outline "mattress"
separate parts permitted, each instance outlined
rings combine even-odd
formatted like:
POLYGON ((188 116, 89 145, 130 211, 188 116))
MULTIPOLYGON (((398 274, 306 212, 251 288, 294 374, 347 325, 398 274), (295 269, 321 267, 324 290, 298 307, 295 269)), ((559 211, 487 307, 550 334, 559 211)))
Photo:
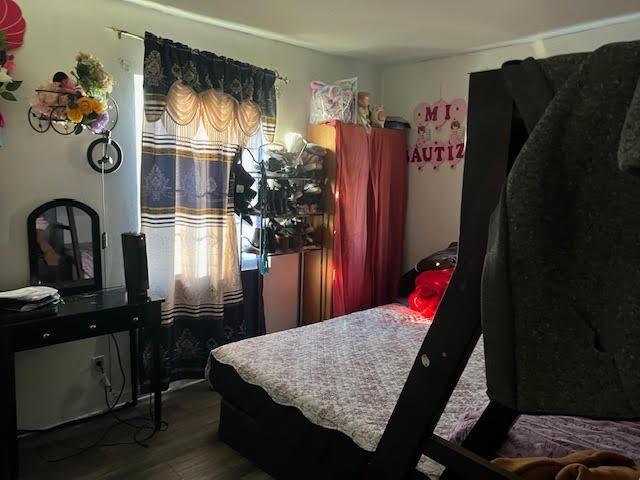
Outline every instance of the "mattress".
MULTIPOLYGON (((261 387, 278 404, 297 408, 310 422, 325 428, 339 431, 348 436, 363 450, 371 452, 375 450, 430 325, 423 317, 404 306, 391 304, 304 327, 252 338, 217 348, 210 354, 218 362, 231 366, 244 381, 261 387)), ((467 411, 470 404, 481 405, 485 402, 484 371, 482 351, 479 347, 474 356, 476 361, 468 367, 461 379, 457 395, 451 399, 435 433, 445 435, 452 430, 460 416, 467 411)), ((419 467, 421 472, 432 475, 438 474, 442 468, 424 457, 419 467)))
MULTIPOLYGON (((212 365, 217 364, 232 368, 217 369, 220 374, 237 376, 248 385, 260 387, 269 399, 281 406, 292 407, 313 424, 349 437, 361 450, 374 452, 430 325, 424 318, 402 305, 390 304, 304 327, 252 338, 217 348, 211 352, 206 376, 216 385, 216 378, 211 379, 212 365)), ((518 420, 501 452, 504 456, 547 455, 585 448, 601 448, 605 445, 624 454, 640 457, 640 424, 632 422, 599 422, 567 417, 523 417, 518 420), (616 428, 614 438, 607 441, 600 427, 616 428), (578 445, 573 433, 591 432, 586 441, 578 445)), ((461 441, 470 429, 487 402, 482 342, 479 342, 434 432, 443 437, 461 441)), ((420 472, 436 479, 444 468, 424 456, 417 467, 420 472)), ((233 397, 257 412, 261 406, 249 405, 258 398, 244 398, 235 390, 233 397)))

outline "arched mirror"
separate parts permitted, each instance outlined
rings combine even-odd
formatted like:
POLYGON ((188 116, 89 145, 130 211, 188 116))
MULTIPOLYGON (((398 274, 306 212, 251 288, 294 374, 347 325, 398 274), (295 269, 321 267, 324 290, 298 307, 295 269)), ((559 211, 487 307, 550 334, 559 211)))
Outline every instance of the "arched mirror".
POLYGON ((57 199, 39 206, 29 216, 27 222, 31 284, 52 286, 64 294, 80 293, 102 288, 99 216, 94 209, 83 203, 70 199, 57 199))

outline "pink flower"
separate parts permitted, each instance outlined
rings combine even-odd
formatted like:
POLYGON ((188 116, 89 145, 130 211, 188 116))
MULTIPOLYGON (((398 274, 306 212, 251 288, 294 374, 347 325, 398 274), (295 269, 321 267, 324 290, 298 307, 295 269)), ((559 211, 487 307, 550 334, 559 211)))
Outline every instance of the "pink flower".
POLYGON ((66 106, 68 102, 68 95, 63 93, 56 92, 65 92, 58 82, 49 82, 39 87, 34 95, 31 99, 30 103, 36 113, 57 119, 62 119, 66 118, 66 106))
POLYGON ((14 56, 10 55, 6 61, 3 66, 5 67, 10 74, 12 74, 14 70, 16 65, 15 66, 14 56))
POLYGON ((68 78, 66 78, 60 82, 60 87, 64 89, 73 92, 77 91, 76 90, 76 85, 74 81, 67 77, 68 78))

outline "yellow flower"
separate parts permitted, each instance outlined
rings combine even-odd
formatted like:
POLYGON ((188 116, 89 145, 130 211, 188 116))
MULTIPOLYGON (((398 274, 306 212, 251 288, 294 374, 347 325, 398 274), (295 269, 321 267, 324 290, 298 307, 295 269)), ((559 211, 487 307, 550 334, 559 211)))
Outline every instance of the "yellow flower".
POLYGON ((103 113, 106 109, 107 105, 100 100, 95 98, 92 99, 92 108, 95 113, 99 115, 103 113))
POLYGON ((81 122, 83 118, 83 114, 79 108, 67 108, 67 117, 71 122, 75 123, 79 123, 81 122))
POLYGON ((76 101, 77 106, 80 111, 83 115, 87 115, 93 112, 93 100, 90 98, 86 97, 82 97, 76 101))

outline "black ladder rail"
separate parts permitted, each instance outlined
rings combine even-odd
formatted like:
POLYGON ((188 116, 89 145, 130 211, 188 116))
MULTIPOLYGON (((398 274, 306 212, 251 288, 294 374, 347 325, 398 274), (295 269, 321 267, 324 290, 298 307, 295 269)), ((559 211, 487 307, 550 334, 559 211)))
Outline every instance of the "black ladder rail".
POLYGON ((424 449, 424 453, 431 458, 441 464, 445 464, 449 465, 447 470, 453 473, 455 478, 480 480, 519 480, 518 476, 499 467, 491 463, 483 457, 473 452, 468 449, 452 443, 436 435, 432 435, 432 437, 425 442, 424 449))
POLYGON ((480 293, 481 276, 486 248, 489 218, 498 201, 511 158, 516 152, 510 152, 511 123, 513 112, 513 100, 506 86, 500 69, 472 74, 470 78, 467 149, 465 162, 461 214, 460 243, 458 265, 442 301, 435 319, 424 340, 386 428, 365 474, 365 478, 379 480, 400 480, 406 478, 415 468, 425 446, 427 455, 438 457, 446 467, 455 467, 451 462, 461 458, 461 451, 483 474, 474 478, 512 479, 511 474, 500 471, 477 455, 447 442, 432 440, 434 430, 481 334, 480 293))
MULTIPOLYGON (((512 426, 519 416, 519 413, 492 400, 487 406, 480 417, 476 422, 474 426, 462 443, 460 447, 486 460, 491 460, 497 456, 497 451, 507 435, 512 426)), ((440 478, 440 480, 457 480, 463 477, 453 468, 447 468, 440 478)))

